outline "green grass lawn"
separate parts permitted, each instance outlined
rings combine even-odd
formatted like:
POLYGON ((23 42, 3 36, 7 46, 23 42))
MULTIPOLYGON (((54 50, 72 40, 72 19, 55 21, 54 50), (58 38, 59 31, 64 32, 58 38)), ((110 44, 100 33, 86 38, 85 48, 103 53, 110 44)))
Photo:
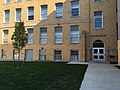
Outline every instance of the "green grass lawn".
POLYGON ((0 62, 0 90, 79 90, 81 82, 82 82, 85 72, 87 68, 87 65, 68 65, 65 63, 60 63, 42 62, 29 62, 25 63, 25 66, 21 69, 17 70, 16 68, 15 70, 14 62, 0 62))

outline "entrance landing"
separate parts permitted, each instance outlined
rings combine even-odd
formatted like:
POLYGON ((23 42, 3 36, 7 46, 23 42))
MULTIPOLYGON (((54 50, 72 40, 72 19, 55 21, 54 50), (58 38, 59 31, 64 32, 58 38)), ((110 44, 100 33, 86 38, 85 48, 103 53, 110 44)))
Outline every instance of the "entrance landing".
POLYGON ((90 63, 86 62, 70 62, 66 64, 79 64, 88 65, 90 63))

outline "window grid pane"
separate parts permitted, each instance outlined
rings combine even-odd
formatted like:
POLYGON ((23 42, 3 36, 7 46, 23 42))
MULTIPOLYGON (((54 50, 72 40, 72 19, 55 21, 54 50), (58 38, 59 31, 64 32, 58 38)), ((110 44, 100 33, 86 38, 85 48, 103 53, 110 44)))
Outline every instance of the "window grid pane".
POLYGON ((23 0, 16 0, 16 2, 21 2, 23 0))
POLYGON ((42 44, 46 44, 47 42, 47 28, 40 28, 40 43, 42 44))
POLYGON ((62 51, 60 50, 55 50, 54 53, 54 59, 57 60, 62 60, 62 51))
POLYGON ((18 60, 19 54, 17 51, 13 50, 13 59, 18 60))
POLYGON ((55 17, 58 18, 62 18, 63 12, 63 4, 62 3, 58 3, 56 4, 56 8, 55 17))
POLYGON ((54 41, 55 39, 55 43, 62 43, 62 27, 55 27, 55 34, 54 39, 55 37, 54 41))
POLYGON ((79 51, 77 50, 71 50, 71 61, 78 61, 79 57, 79 51))
POLYGON ((94 12, 94 28, 99 29, 101 29, 103 27, 102 23, 103 23, 102 19, 103 21, 102 11, 97 11, 99 12, 94 12))
POLYGON ((34 20, 34 7, 28 7, 28 20, 34 20))
POLYGON ((79 16, 79 6, 80 8, 79 4, 79 0, 75 0, 71 1, 71 16, 79 16))
POLYGON ((47 19, 47 5, 42 5, 41 8, 41 20, 47 19))
POLYGON ((104 0, 102 0, 94 0, 94 2, 100 2, 104 0))
POLYGON ((42 60, 46 60, 46 50, 39 50, 39 59, 42 60))
POLYGON ((71 26, 71 43, 72 43, 75 44, 73 43, 78 44, 79 42, 79 26, 71 26))
POLYGON ((27 44, 33 44, 33 28, 29 28, 28 30, 27 28, 28 33, 27 40, 27 44))
POLYGON ((9 22, 10 10, 5 10, 5 12, 4 10, 5 14, 4 18, 5 16, 4 21, 6 23, 8 23, 9 22))
POLYGON ((18 23, 21 19, 21 8, 17 8, 19 9, 16 9, 16 20, 18 23))
POLYGON ((10 3, 10 0, 5 0, 5 4, 6 4, 10 3))
POLYGON ((0 54, 2 54, 1 58, 4 59, 6 59, 7 58, 6 53, 6 52, 3 48, 1 52, 3 52, 0 54))
POLYGON ((8 44, 8 35, 9 31, 7 30, 3 30, 3 44, 8 44))

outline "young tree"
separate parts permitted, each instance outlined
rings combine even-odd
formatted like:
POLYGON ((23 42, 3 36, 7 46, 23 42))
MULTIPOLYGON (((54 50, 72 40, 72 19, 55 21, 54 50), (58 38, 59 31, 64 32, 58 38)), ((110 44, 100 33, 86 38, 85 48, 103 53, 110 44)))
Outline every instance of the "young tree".
POLYGON ((17 68, 21 67, 20 66, 19 61, 20 63, 20 52, 26 45, 27 41, 27 37, 25 29, 24 22, 23 22, 19 21, 21 22, 16 22, 15 25, 15 31, 13 33, 12 37, 11 37, 13 48, 17 51, 19 55, 18 56, 18 63, 17 68))

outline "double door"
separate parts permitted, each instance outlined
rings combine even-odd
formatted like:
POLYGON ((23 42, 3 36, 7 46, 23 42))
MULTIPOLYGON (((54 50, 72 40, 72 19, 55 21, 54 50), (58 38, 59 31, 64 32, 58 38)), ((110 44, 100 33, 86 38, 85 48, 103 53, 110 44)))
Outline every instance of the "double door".
POLYGON ((93 48, 93 60, 105 60, 105 49, 103 48, 93 48))

